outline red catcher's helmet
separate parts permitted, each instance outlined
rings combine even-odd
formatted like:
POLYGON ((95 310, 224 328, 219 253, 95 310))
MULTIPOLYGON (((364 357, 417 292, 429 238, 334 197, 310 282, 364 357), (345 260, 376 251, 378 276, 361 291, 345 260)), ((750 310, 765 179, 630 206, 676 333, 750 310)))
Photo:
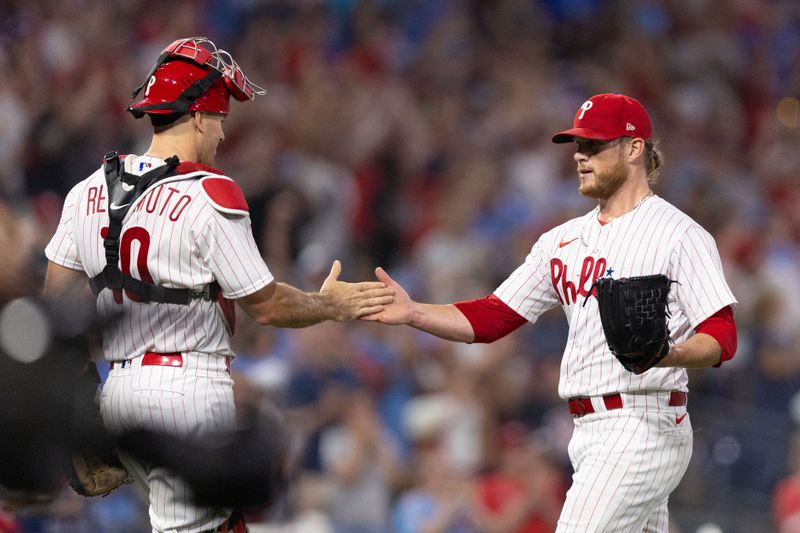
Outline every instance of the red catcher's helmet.
POLYGON ((216 47, 213 42, 203 37, 193 37, 177 40, 164 49, 155 65, 142 84, 133 91, 132 97, 136 97, 140 91, 144 88, 144 99, 131 105, 126 109, 136 118, 140 118, 146 114, 165 115, 174 114, 183 114, 189 111, 202 111, 227 114, 229 109, 229 98, 232 94, 238 101, 253 100, 256 94, 261 95, 265 94, 264 89, 252 83, 244 74, 242 70, 229 53, 216 47))

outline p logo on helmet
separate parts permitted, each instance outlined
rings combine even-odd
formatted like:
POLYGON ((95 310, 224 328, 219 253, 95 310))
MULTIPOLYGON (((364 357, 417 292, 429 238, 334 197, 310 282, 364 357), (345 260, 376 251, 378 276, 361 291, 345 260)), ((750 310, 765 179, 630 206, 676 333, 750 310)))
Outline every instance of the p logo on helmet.
POLYGON ((144 96, 147 97, 149 96, 150 89, 156 82, 156 76, 154 75, 152 76, 151 76, 148 82, 144 92, 144 96))
POLYGON ((145 115, 179 116, 191 111, 202 111, 214 113, 227 114, 229 110, 229 99, 232 94, 239 101, 252 100, 257 95, 265 95, 265 90, 249 80, 228 52, 217 48, 212 41, 204 37, 192 37, 176 40, 163 50, 158 60, 144 82, 132 92, 132 97, 136 97, 144 88, 143 99, 129 106, 127 110, 137 119, 145 115))

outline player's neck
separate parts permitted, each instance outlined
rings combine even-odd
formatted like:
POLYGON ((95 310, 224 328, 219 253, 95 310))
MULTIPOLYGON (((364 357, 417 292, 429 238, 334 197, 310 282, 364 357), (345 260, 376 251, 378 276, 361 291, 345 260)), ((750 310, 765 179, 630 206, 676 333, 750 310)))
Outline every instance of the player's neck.
POLYGON ((176 155, 180 161, 189 162, 196 162, 198 155, 193 143, 188 139, 186 135, 176 134, 178 132, 172 132, 168 131, 153 135, 150 146, 147 151, 146 155, 163 159, 176 155))
POLYGON ((178 146, 171 148, 168 146, 161 146, 151 145, 150 147, 144 155, 155 157, 162 159, 166 159, 173 156, 177 156, 180 162, 196 162, 196 155, 193 155, 191 151, 183 150, 178 146))
POLYGON ((608 223, 639 207, 648 198, 654 194, 646 180, 637 180, 636 183, 627 183, 620 188, 617 192, 607 199, 599 200, 599 209, 598 217, 601 223, 608 223))

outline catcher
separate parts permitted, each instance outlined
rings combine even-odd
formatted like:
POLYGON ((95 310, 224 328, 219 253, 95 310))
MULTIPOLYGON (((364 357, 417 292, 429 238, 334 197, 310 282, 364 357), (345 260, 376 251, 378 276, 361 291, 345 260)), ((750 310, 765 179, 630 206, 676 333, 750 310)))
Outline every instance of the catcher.
MULTIPOLYGON (((379 310, 393 297, 382 282, 346 283, 338 279, 342 266, 335 260, 319 292, 305 292, 274 278, 255 244, 247 202, 239 185, 222 171, 213 167, 218 146, 225 138, 224 124, 232 99, 247 103, 266 92, 250 81, 230 54, 202 36, 175 40, 163 50, 152 69, 132 95, 136 100, 127 108, 134 118, 149 117, 150 146, 144 155, 107 153, 102 167, 77 184, 66 197, 59 226, 45 250, 49 260, 44 292, 56 300, 72 288, 91 287, 101 314, 120 313, 119 321, 103 329, 103 353, 111 368, 99 400, 104 423, 113 433, 140 430, 215 444, 219 434, 235 430, 236 420, 230 367, 234 354, 230 344, 237 305, 260 324, 284 327, 305 327, 327 320, 345 321, 379 310)), ((149 515, 153 532, 245 532, 245 520, 223 499, 200 498, 189 477, 123 452, 119 457, 149 501, 149 515)), ((265 473, 274 472, 276 486, 284 486, 281 468, 265 468, 265 473)))
POLYGON ((524 262, 488 297, 446 305, 418 304, 379 267, 377 277, 395 290, 395 302, 367 319, 390 324, 407 324, 449 340, 465 342, 492 342, 528 322, 534 323, 542 313, 560 304, 570 325, 561 367, 559 391, 576 423, 568 451, 575 471, 558 524, 557 532, 668 532, 668 498, 686 471, 692 451, 692 428, 687 412, 688 368, 717 366, 733 357, 737 346, 733 311, 736 301, 726 282, 713 238, 686 214, 653 193, 651 188, 662 165, 662 156, 652 138, 650 117, 638 101, 622 94, 598 94, 585 101, 575 114, 572 128, 558 133, 551 139, 557 143, 574 142, 580 194, 596 200, 598 207, 541 235, 524 262))

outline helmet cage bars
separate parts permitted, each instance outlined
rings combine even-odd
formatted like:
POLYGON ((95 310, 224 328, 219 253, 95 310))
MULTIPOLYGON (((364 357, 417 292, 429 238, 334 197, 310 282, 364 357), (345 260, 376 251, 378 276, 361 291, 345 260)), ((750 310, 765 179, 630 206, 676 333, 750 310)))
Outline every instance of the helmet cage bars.
POLYGON ((196 82, 185 90, 176 101, 153 105, 137 106, 128 109, 138 118, 148 111, 169 110, 179 113, 185 113, 194 101, 209 89, 218 78, 222 77, 228 91, 239 101, 253 100, 256 95, 264 95, 266 91, 249 80, 241 68, 227 51, 217 48, 213 42, 204 37, 190 37, 176 40, 163 50, 156 63, 140 85, 132 93, 132 98, 136 97, 148 83, 161 66, 173 60, 183 59, 202 67, 210 69, 208 76, 196 82))

